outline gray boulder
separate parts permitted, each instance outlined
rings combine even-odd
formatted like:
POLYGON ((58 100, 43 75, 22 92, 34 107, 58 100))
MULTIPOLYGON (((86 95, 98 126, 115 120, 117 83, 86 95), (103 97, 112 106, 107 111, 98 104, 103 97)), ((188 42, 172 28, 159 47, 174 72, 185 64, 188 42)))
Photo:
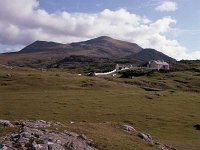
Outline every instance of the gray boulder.
POLYGON ((165 144, 163 144, 159 142, 154 140, 151 135, 142 133, 143 132, 139 132, 132 127, 133 126, 128 125, 124 125, 119 127, 121 128, 121 129, 127 133, 133 136, 136 136, 152 145, 157 147, 162 150, 176 150, 176 149, 172 147, 165 144))
POLYGON ((14 126, 10 121, 6 120, 0 120, 0 127, 14 127, 14 126))
MULTIPOLYGON (((0 150, 10 150, 14 149, 14 145, 18 145, 20 149, 37 150, 63 150, 67 149, 76 150, 98 150, 94 147, 90 145, 93 145, 92 140, 88 139, 87 138, 84 134, 79 134, 72 132, 68 131, 64 131, 52 130, 45 129, 46 127, 57 126, 63 126, 61 123, 57 122, 49 122, 41 120, 33 121, 27 120, 29 121, 19 121, 15 122, 16 127, 18 127, 21 129, 19 133, 15 133, 9 134, 4 137, 0 137, 0 143, 2 143, 0 146, 0 150)), ((10 122, 8 121, 4 121, 2 122, 7 124, 10 122)))
POLYGON ((132 126, 128 125, 123 125, 120 127, 124 130, 128 132, 136 132, 136 131, 132 126))
POLYGON ((148 142, 153 143, 153 139, 152 139, 151 135, 147 135, 141 132, 140 132, 136 135, 139 137, 144 140, 148 142))
POLYGON ((53 144, 48 145, 48 150, 64 150, 66 149, 62 146, 58 144, 55 143, 53 144))

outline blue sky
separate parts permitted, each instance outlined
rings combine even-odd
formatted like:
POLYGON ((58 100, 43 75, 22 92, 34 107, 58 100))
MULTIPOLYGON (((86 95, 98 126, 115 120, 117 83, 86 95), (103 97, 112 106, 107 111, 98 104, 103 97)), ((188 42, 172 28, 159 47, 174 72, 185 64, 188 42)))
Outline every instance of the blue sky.
POLYGON ((137 43, 143 47, 150 47, 155 48, 169 55, 178 59, 200 59, 200 10, 200 0, 115 0, 36 0, 15 0, 18 4, 12 6, 12 3, 8 0, 0 0, 0 30, 5 30, 4 34, 0 35, 0 52, 11 51, 16 51, 36 40, 45 40, 66 43, 90 39, 98 36, 107 35, 119 39, 137 43), (16 9, 17 13, 22 8, 26 8, 18 14, 9 11, 16 9), (128 33, 128 29, 130 29, 130 33, 128 33), (97 27, 92 27, 97 24, 97 27), (105 25, 105 31, 103 28, 105 25))

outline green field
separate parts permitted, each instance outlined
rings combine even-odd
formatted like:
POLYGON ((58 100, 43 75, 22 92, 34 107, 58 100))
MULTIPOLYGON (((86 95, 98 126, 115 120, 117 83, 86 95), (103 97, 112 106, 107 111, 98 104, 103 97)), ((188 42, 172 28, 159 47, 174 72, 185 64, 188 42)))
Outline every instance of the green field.
MULTIPOLYGON (((200 150, 200 144, 199 140, 200 136, 200 132, 193 127, 195 124, 200 123, 200 72, 190 71, 184 71, 165 73, 161 73, 155 72, 148 76, 136 77, 132 79, 123 79, 118 77, 92 77, 80 76, 59 70, 52 70, 44 72, 37 70, 22 68, 9 69, 1 67, 0 70, 0 119, 15 120, 40 119, 47 120, 60 121, 66 123, 68 129, 74 131, 84 133, 90 138, 94 139, 96 146, 101 149, 120 149, 137 149, 141 150, 156 149, 138 138, 130 136, 115 128, 116 124, 130 124, 140 131, 151 134, 154 138, 163 143, 171 145, 179 150, 200 150), (145 91, 143 87, 159 88, 164 89, 159 92, 149 91, 145 91), (76 122, 70 125, 70 121, 76 122)), ((0 129, 0 134, 4 134, 6 130, 0 129)))

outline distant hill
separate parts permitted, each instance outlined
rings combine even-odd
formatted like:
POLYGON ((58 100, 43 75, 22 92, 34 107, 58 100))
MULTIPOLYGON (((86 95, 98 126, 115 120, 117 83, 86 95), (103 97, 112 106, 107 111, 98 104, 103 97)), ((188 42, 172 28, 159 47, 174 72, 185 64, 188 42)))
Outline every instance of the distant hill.
POLYGON ((143 48, 134 43, 127 42, 114 39, 110 37, 105 36, 101 36, 103 37, 100 37, 83 42, 73 43, 69 45, 71 46, 75 49, 90 50, 92 54, 93 53, 95 53, 98 55, 96 56, 107 57, 118 57, 120 58, 135 54, 141 51, 143 48))
POLYGON ((161 52, 158 51, 154 49, 146 48, 148 49, 144 49, 136 54, 131 56, 130 58, 143 61, 158 60, 163 60, 167 62, 172 62, 176 61, 176 60, 166 55, 161 52))
POLYGON ((57 43, 55 42, 39 41, 35 41, 35 42, 27 46, 17 53, 31 53, 40 52, 51 51, 55 51, 62 50, 70 48, 70 46, 66 44, 57 43))
POLYGON ((68 44, 64 44, 53 42, 41 41, 37 41, 27 46, 18 52, 8 53, 0 55, 0 64, 4 64, 21 66, 42 67, 51 66, 51 64, 56 64, 54 63, 59 62, 58 66, 64 66, 60 62, 64 63, 68 65, 75 62, 70 62, 68 61, 77 57, 72 57, 69 59, 65 59, 71 56, 76 56, 96 58, 92 61, 98 61, 94 64, 100 63, 103 61, 108 60, 112 62, 112 65, 117 62, 132 62, 130 63, 139 62, 145 62, 151 60, 163 60, 169 62, 175 61, 176 60, 158 51, 153 49, 144 49, 137 44, 119 40, 117 40, 107 36, 102 36, 97 38, 81 42, 72 43, 68 44), (105 58, 103 59, 97 59, 99 58, 105 58), (60 61, 64 59, 64 61, 60 61))
POLYGON ((97 38, 82 42, 73 43, 69 44, 64 44, 52 42, 41 41, 37 41, 31 44, 24 48, 20 51, 17 53, 27 53, 46 52, 53 51, 56 53, 64 52, 65 53, 70 53, 74 55, 82 55, 100 57, 108 57, 106 58, 116 57, 120 58, 135 54, 142 50, 142 48, 136 44, 118 40, 106 36, 102 36, 97 38))

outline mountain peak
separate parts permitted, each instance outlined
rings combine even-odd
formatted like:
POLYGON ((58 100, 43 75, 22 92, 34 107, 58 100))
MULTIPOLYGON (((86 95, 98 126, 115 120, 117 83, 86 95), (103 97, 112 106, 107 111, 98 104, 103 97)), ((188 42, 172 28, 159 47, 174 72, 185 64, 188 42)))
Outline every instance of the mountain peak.
POLYGON ((97 37, 96 39, 107 40, 114 39, 108 36, 99 36, 101 37, 97 37))
POLYGON ((171 62, 176 61, 176 60, 166 55, 161 52, 151 48, 148 48, 144 49, 138 53, 133 56, 132 58, 139 60, 145 61, 156 60, 163 60, 167 62, 171 62))
POLYGON ((110 42, 119 41, 108 36, 101 36, 93 39, 87 40, 89 41, 79 42, 82 43, 86 43, 90 44, 95 43, 110 42))
POLYGON ((63 44, 54 42, 42 41, 37 40, 37 41, 34 42, 21 50, 20 53, 24 53, 35 52, 45 51, 46 49, 51 50, 49 49, 53 49, 63 46, 61 45, 65 45, 63 44))

